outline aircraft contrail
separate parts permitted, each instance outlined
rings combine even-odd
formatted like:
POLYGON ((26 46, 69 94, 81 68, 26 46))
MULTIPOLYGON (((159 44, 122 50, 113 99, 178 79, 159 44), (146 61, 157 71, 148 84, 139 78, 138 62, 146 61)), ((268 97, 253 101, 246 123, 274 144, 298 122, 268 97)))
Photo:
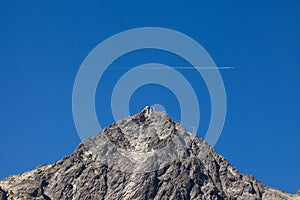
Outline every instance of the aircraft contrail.
MULTIPOLYGON (((206 70, 224 70, 233 69, 236 67, 230 66, 225 66, 217 67, 213 66, 211 67, 200 67, 184 66, 176 66, 178 67, 174 67, 174 69, 193 70, 195 69, 206 70)), ((143 70, 148 69, 161 70, 165 70, 169 68, 161 67, 145 67, 147 68, 143 68, 143 70)), ((114 68, 110 68, 113 69, 132 69, 128 67, 112 67, 114 68)))

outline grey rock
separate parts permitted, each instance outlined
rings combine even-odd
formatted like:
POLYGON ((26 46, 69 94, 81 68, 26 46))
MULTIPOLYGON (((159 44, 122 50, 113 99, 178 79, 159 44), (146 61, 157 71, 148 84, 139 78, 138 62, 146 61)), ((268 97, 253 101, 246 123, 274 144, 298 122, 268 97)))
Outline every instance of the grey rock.
POLYGON ((7 198, 7 193, 3 190, 2 189, 0 186, 0 199, 2 200, 6 200, 7 198))
POLYGON ((0 200, 13 199, 42 199, 46 200, 53 199, 75 200, 80 199, 93 199, 97 200, 104 199, 201 199, 209 200, 224 199, 232 200, 287 199, 300 199, 299 194, 292 195, 264 185, 250 175, 242 174, 232 166, 205 141, 189 133, 178 123, 173 120, 167 115, 147 106, 142 112, 119 121, 111 125, 94 137, 86 140, 80 144, 73 154, 53 164, 40 166, 31 171, 9 177, 0 181, 0 200))

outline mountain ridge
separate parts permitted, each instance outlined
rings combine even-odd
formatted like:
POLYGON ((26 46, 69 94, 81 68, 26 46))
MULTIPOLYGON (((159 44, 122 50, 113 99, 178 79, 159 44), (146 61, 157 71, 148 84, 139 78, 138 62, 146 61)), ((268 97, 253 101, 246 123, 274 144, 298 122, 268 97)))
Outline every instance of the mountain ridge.
POLYGON ((53 164, 40 166, 33 170, 17 175, 10 176, 0 181, 0 200, 13 199, 142 199, 295 199, 300 199, 300 195, 287 193, 264 185, 250 175, 242 174, 220 155, 204 140, 189 133, 179 124, 166 114, 147 106, 139 113, 121 120, 109 126, 93 137, 82 142, 72 154, 53 164))

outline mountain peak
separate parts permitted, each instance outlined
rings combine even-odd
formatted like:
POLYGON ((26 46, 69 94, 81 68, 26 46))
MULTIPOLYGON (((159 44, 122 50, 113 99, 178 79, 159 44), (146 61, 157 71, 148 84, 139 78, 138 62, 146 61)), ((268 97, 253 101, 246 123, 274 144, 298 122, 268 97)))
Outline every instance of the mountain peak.
POLYGON ((164 123, 166 121, 173 121, 173 119, 165 113, 161 111, 159 111, 152 107, 148 106, 147 106, 138 113, 132 116, 130 116, 122 120, 130 119, 135 120, 133 121, 145 123, 147 122, 149 123, 154 122, 158 125, 160 122, 161 124, 164 123))
POLYGON ((55 199, 131 199, 233 199, 251 199, 255 200, 264 199, 299 200, 300 196, 288 194, 262 184, 250 175, 242 174, 229 164, 227 160, 220 155, 205 141, 187 132, 181 125, 170 118, 167 114, 150 107, 145 107, 141 112, 121 120, 109 126, 92 138, 86 140, 80 144, 73 154, 51 165, 44 165, 19 175, 12 176, 0 181, 0 200, 13 199, 44 199, 48 200, 55 199))
POLYGON ((164 167, 179 158, 186 154, 186 149, 191 148, 192 143, 194 136, 186 131, 178 122, 176 122, 164 112, 158 111, 151 107, 145 107, 142 111, 132 116, 127 117, 109 126, 96 136, 84 142, 84 146, 92 152, 100 162, 105 163, 117 170, 129 172, 140 173, 154 171, 164 167))

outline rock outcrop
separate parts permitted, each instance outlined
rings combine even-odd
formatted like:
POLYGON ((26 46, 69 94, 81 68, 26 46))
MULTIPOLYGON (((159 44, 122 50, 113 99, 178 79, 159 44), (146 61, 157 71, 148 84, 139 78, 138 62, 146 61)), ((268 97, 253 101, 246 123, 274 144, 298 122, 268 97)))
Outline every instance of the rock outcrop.
POLYGON ((147 106, 142 112, 119 121, 111 125, 95 136, 82 142, 72 154, 53 164, 40 166, 33 170, 19 175, 12 176, 0 181, 0 200, 13 199, 43 199, 47 200, 70 199, 91 199, 95 200, 106 199, 110 200, 115 199, 200 199, 208 200, 213 199, 243 199, 247 200, 272 199, 300 199, 299 195, 288 194, 264 185, 259 182, 252 176, 243 174, 233 167, 205 141, 187 132, 181 125, 174 121, 167 115, 147 106))

